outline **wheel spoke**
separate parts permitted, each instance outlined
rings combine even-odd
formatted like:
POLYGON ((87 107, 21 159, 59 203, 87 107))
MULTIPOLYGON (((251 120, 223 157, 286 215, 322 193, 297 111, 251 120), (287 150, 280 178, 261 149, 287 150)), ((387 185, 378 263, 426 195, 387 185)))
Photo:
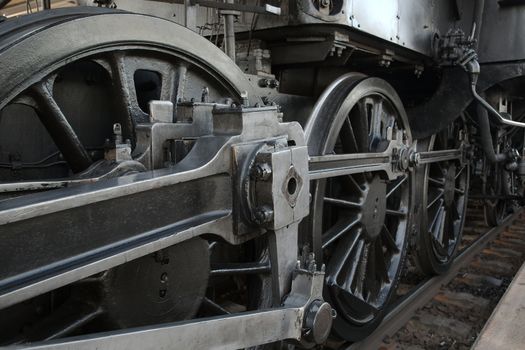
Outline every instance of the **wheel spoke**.
POLYGON ((431 208, 438 200, 442 198, 444 194, 444 190, 441 190, 440 188, 439 193, 427 206, 427 209, 431 208))
POLYGON ((204 297, 202 301, 202 306, 208 309, 217 315, 227 315, 231 313, 225 309, 221 306, 210 299, 206 297, 204 297))
POLYGON ((376 245, 377 239, 369 243, 369 248, 364 281, 364 289, 363 289, 366 293, 365 300, 369 301, 371 296, 377 295, 378 290, 377 286, 379 280, 377 263, 376 258, 376 245))
POLYGON ((236 275, 259 274, 266 274, 271 273, 271 266, 267 263, 253 262, 255 263, 230 263, 212 264, 210 272, 210 276, 236 275))
POLYGON ((355 294, 361 298, 365 299, 363 294, 364 288, 364 283, 366 276, 368 261, 368 255, 370 248, 370 243, 365 243, 361 253, 358 257, 359 260, 355 285, 355 294))
POLYGON ((174 84, 172 85, 174 90, 171 95, 172 96, 171 100, 175 106, 174 111, 175 114, 174 117, 176 120, 178 109, 178 103, 184 100, 185 88, 187 80, 187 71, 188 67, 184 64, 179 64, 176 70, 176 75, 174 78, 174 84))
POLYGON ((431 229, 432 235, 437 242, 441 243, 443 238, 444 223, 446 215, 446 211, 444 207, 440 206, 433 221, 431 225, 431 229))
POLYGON ((322 248, 324 249, 344 235, 352 229, 359 221, 359 217, 355 217, 353 218, 346 218, 339 221, 327 231, 322 237, 322 248))
POLYGON ((451 241, 455 239, 454 234, 455 234, 454 219, 453 221, 450 214, 446 216, 444 226, 444 232, 443 245, 444 251, 447 255, 448 253, 448 248, 450 247, 451 241))
POLYGON ((378 312, 378 308, 374 305, 364 300, 359 296, 348 290, 336 285, 331 286, 334 288, 341 299, 345 300, 345 302, 351 304, 353 309, 359 314, 367 315, 374 314, 378 312))
POLYGON ((31 93, 35 101, 37 114, 56 145, 74 172, 79 172, 88 168, 92 162, 89 155, 57 103, 45 82, 39 82, 31 88, 31 93))
POLYGON ((361 195, 365 194, 365 190, 363 188, 356 180, 354 176, 355 175, 346 175, 348 176, 344 176, 340 177, 343 186, 346 186, 347 193, 358 193, 361 195))
POLYGON ((388 275, 388 269, 387 264, 383 251, 382 238, 378 238, 375 243, 376 245, 375 249, 376 267, 378 274, 386 283, 390 283, 390 279, 388 275))
MULTIPOLYGON (((335 252, 331 258, 330 264, 328 268, 327 274, 327 278, 334 284, 338 284, 337 280, 343 269, 348 262, 349 258, 353 260, 356 256, 360 256, 354 252, 354 248, 361 240, 361 230, 354 230, 352 235, 347 235, 342 239, 340 244, 336 248, 335 252)), ((358 245, 358 249, 360 249, 358 245)))
POLYGON ((354 252, 354 257, 350 262, 348 273, 345 280, 343 287, 346 290, 351 290, 351 287, 356 275, 356 273, 359 263, 359 259, 361 255, 364 248, 364 242, 363 240, 359 240, 359 241, 354 252))
POLYGON ((386 209, 386 214, 388 215, 402 217, 406 217, 407 215, 407 214, 404 210, 400 210, 386 209))
POLYGON ((24 331, 23 339, 13 339, 9 342, 29 342, 37 340, 51 340, 68 335, 85 325, 104 313, 102 309, 92 304, 85 303, 77 300, 69 300, 57 308, 52 314, 33 325, 24 331))
POLYGON ((431 177, 428 177, 429 184, 434 185, 432 186, 437 186, 441 187, 445 185, 444 181, 438 180, 431 177))
POLYGON ((403 175, 399 180, 395 180, 398 182, 394 184, 394 185, 386 195, 386 198, 389 198, 394 192, 398 190, 403 183, 408 179, 408 177, 407 175, 403 175))
POLYGON ((464 195, 465 193, 465 191, 464 190, 459 188, 455 188, 454 190, 456 194, 457 193, 461 195, 464 195))
POLYGON ((383 115, 383 107, 382 100, 377 100, 379 101, 374 101, 374 103, 370 105, 371 107, 368 112, 370 117, 370 131, 369 135, 370 145, 370 149, 375 149, 377 143, 381 138, 381 122, 383 115))
POLYGON ((359 153, 359 149, 356 137, 352 126, 349 117, 346 117, 342 126, 341 130, 340 137, 343 147, 344 153, 359 153))
POLYGON ((369 148, 368 141, 369 126, 368 125, 368 116, 366 106, 362 100, 357 103, 356 108, 353 109, 349 115, 350 121, 353 126, 356 133, 356 137, 360 152, 367 152, 369 148))
POLYGON ((381 231, 381 236, 388 249, 394 252, 395 253, 399 253, 399 249, 397 245, 393 236, 390 231, 385 224, 383 227, 381 231))
POLYGON ((125 117, 122 119, 127 122, 123 124, 124 132, 130 132, 133 128, 133 123, 145 123, 149 121, 148 115, 141 110, 138 104, 133 76, 130 76, 130 69, 128 68, 124 54, 118 53, 114 53, 109 56, 109 64, 115 81, 121 109, 125 117))
POLYGON ((463 171, 465 170, 466 166, 462 166, 458 172, 457 172, 455 176, 455 180, 456 180, 461 176, 463 171))
POLYGON ((363 205, 362 203, 359 203, 347 200, 335 198, 328 197, 324 197, 324 202, 327 203, 344 208, 351 209, 361 209, 363 205))

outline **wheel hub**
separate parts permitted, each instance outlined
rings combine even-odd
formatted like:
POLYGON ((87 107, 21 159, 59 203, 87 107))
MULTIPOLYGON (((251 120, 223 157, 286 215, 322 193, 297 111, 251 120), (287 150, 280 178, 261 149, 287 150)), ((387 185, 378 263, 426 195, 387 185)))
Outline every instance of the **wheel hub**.
POLYGON ((365 230, 365 235, 367 240, 372 241, 378 237, 382 229, 386 213, 386 183, 379 176, 375 176, 368 184, 368 189, 364 203, 362 223, 365 230))
POLYGON ((101 306, 105 312, 104 321, 112 328, 122 328, 187 319, 195 315, 205 294, 210 271, 210 261, 208 243, 200 238, 195 238, 150 255, 119 266, 109 271, 100 281, 99 287, 102 298, 101 306))

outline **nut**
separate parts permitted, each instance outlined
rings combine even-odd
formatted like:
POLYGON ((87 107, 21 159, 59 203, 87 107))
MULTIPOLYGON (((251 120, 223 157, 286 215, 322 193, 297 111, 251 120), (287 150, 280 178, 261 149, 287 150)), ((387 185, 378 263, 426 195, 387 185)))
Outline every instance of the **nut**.
POLYGON ((269 209, 270 208, 262 207, 264 208, 259 208, 255 211, 254 216, 254 221, 258 224, 260 225, 271 222, 273 220, 273 216, 274 216, 273 210, 269 209))

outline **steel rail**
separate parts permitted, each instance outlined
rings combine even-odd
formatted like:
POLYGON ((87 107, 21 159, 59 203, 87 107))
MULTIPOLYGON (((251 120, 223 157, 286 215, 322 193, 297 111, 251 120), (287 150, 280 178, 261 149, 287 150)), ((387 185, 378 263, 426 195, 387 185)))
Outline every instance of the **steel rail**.
POLYGON ((450 269, 446 274, 433 277, 423 282, 410 293, 406 296, 394 303, 377 329, 365 339, 359 342, 349 345, 345 350, 357 350, 378 349, 381 343, 386 336, 391 336, 406 324, 419 308, 423 307, 427 303, 436 295, 441 287, 449 283, 457 274, 460 269, 468 264, 474 256, 481 252, 484 247, 500 233, 514 222, 523 211, 522 209, 507 217, 500 225, 489 230, 477 239, 468 247, 463 250, 456 258, 450 269))

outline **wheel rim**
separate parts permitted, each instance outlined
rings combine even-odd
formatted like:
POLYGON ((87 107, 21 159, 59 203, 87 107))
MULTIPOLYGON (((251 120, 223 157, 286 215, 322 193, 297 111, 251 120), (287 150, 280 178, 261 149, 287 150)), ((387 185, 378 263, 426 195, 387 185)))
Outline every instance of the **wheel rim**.
MULTIPOLYGON (((448 265, 454 256, 461 238, 462 229, 464 224, 466 211, 469 179, 469 169, 468 164, 462 164, 458 161, 445 161, 430 164, 425 168, 423 194, 423 208, 425 208, 424 225, 422 233, 429 237, 431 250, 424 249, 420 253, 431 255, 427 257, 442 266, 448 265)), ((460 146, 458 140, 464 140, 463 120, 450 125, 447 129, 432 137, 429 144, 428 150, 443 150, 456 148, 460 146)), ((427 273, 440 273, 439 268, 426 266, 425 269, 427 273)))
MULTIPOLYGON (((2 42, 4 58, 16 63, 4 78, 4 95, 0 97, 0 107, 4 112, 2 116, 4 123, 10 119, 5 114, 6 106, 14 101, 18 105, 26 105, 36 110, 43 106, 47 110, 73 99, 68 94, 68 88, 62 88, 62 96, 55 96, 56 72, 74 62, 90 62, 99 67, 99 71, 94 76, 105 74, 111 88, 110 98, 122 102, 113 111, 100 116, 107 121, 97 141, 83 134, 96 122, 90 121, 88 125, 69 120, 81 140, 98 144, 99 148, 104 139, 112 137, 111 126, 106 124, 115 115, 122 114, 122 120, 113 120, 122 124, 124 137, 134 140, 133 124, 148 121, 147 109, 140 100, 135 73, 139 71, 146 73, 156 72, 160 87, 156 99, 173 100, 175 107, 181 99, 201 101, 203 89, 208 87, 206 101, 224 102, 227 98, 239 104, 242 91, 252 92, 242 73, 219 50, 204 39, 196 35, 192 38, 203 43, 194 47, 195 42, 186 35, 175 35, 163 42, 146 33, 157 32, 162 26, 167 32, 182 31, 186 30, 167 21, 146 16, 116 13, 113 14, 77 18, 78 13, 67 23, 62 17, 54 27, 47 23, 43 23, 51 28, 41 31, 35 29, 35 34, 13 46, 2 42), (108 25, 122 27, 120 31, 95 39, 97 30, 88 30, 84 28, 103 27, 108 25), (177 79, 186 83, 186 93, 177 97, 177 79), (68 32, 83 32, 76 41, 63 35, 68 32), (40 85, 38 91, 29 96, 29 86, 40 85), (32 47, 38 54, 28 57, 23 54, 32 47), (140 30, 132 28, 125 23, 141 23, 140 30), (46 45, 51 39, 48 35, 57 39, 54 45, 46 45), (45 94, 52 98, 38 98, 45 94), (135 33, 122 34, 131 31, 135 33)), ((25 131, 13 129, 12 125, 4 125, 1 139, 13 144, 18 143, 15 136, 25 131)), ((63 114, 69 119, 77 114, 81 107, 74 102, 67 105, 63 114)), ((32 153, 36 154, 29 164, 45 157, 44 153, 37 159, 43 145, 34 145, 32 153)), ((77 172, 84 169, 86 164, 76 165, 69 157, 70 168, 77 172)), ((84 109, 97 111, 96 106, 101 103, 96 98, 89 101, 91 105, 84 109)), ((56 178, 69 173, 67 168, 60 173, 44 176, 48 178, 56 178)), ((0 38, 12 42, 19 40, 4 33, 7 38, 0 38)), ((13 150, 3 147, 4 154, 16 152, 16 145, 13 150)), ((77 120, 89 120, 91 116, 77 116, 77 120)), ((28 119, 38 119, 34 112, 28 119)), ((43 128, 38 126, 34 132, 42 132, 43 128)), ((59 159, 49 159, 57 165, 59 159)), ((62 148, 63 154, 71 146, 62 148)), ((0 175, 4 181, 10 177, 0 175)), ((46 13, 33 16, 45 17, 46 13)), ((21 114, 16 110, 11 114, 21 114)))
MULTIPOLYGON (((0 108, 25 88, 19 81, 38 81, 66 63, 86 56, 99 49, 118 46, 132 48, 137 42, 142 42, 151 50, 163 50, 180 55, 205 69, 239 98, 243 92, 247 93, 251 105, 260 102, 251 86, 242 73, 222 51, 203 38, 197 35, 188 35, 185 28, 167 20, 153 17, 128 13, 117 12, 108 15, 103 13, 96 16, 82 17, 74 16, 69 20, 61 18, 54 23, 42 23, 40 27, 34 28, 29 40, 24 40, 16 43, 15 50, 10 50, 13 45, 8 43, 17 42, 11 36, 7 36, 8 44, 1 43, 2 55, 5 60, 16 63, 5 70, 3 91, 9 93, 1 97, 0 108), (69 31, 71 35, 65 37, 63 33, 69 31)), ((40 13, 32 16, 46 16, 40 13)))
MULTIPOLYGON (((410 176, 407 174, 393 181, 384 180, 376 173, 361 173, 315 182, 312 204, 311 226, 314 247, 318 244, 321 248, 323 261, 327 270, 325 295, 337 310, 339 315, 334 325, 336 333, 341 337, 354 341, 356 336, 344 331, 348 328, 360 328, 377 320, 395 288, 404 257, 407 227, 411 201, 410 176)), ((407 125, 401 104, 392 88, 380 79, 351 75, 334 82, 335 87, 321 98, 306 129, 310 154, 381 152, 386 148, 388 128, 403 127, 407 125), (314 122, 319 119, 329 119, 335 117, 329 125, 314 122)), ((409 131, 405 130, 407 143, 410 138, 409 131)))

